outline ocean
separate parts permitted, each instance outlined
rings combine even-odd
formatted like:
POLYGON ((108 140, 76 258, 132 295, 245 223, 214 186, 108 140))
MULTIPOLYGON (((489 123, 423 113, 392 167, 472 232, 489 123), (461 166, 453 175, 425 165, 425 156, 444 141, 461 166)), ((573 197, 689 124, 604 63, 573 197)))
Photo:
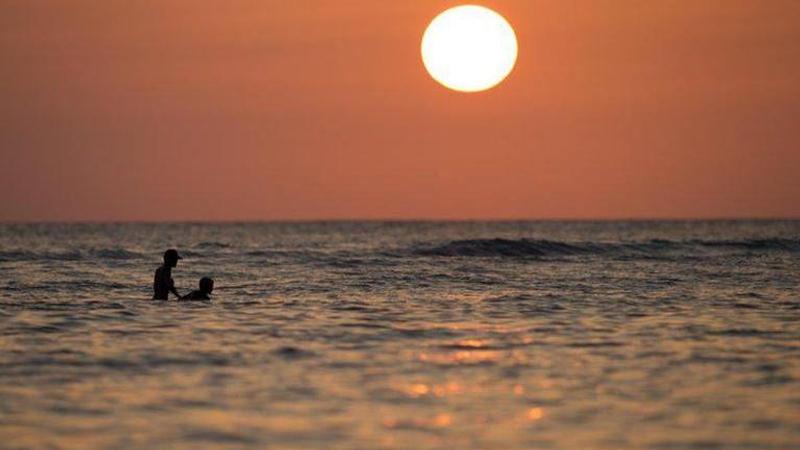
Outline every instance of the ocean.
POLYGON ((354 222, 187 224, 0 224, 0 448, 116 449, 280 448, 316 449, 800 449, 800 221, 684 221, 538 222, 354 222), (188 293, 203 275, 213 277, 216 286, 210 302, 152 301, 153 274, 167 248, 177 248, 184 258, 172 272, 179 292, 188 293))

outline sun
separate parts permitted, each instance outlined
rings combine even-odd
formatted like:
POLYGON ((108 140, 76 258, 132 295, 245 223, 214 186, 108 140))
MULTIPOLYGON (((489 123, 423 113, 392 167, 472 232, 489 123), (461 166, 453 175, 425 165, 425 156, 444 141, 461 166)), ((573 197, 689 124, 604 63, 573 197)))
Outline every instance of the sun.
POLYGON ((476 92, 489 89, 497 85, 505 79, 513 69, 517 60, 518 46, 514 30, 505 18, 491 9, 475 5, 463 5, 448 9, 435 17, 426 30, 422 38, 421 51, 423 62, 427 71, 436 81, 453 90, 465 92, 476 92))

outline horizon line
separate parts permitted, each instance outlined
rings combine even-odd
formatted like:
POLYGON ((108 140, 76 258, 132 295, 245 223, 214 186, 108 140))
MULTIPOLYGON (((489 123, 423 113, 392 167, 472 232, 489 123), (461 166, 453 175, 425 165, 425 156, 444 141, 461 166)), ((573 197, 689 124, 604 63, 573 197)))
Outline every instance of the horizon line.
POLYGON ((113 225, 136 224, 206 224, 210 225, 219 224, 299 224, 334 223, 468 223, 561 222, 712 222, 765 222, 800 221, 800 216, 728 216, 694 217, 683 216, 669 217, 622 217, 553 218, 506 218, 502 217, 482 218, 326 218, 300 219, 178 219, 160 220, 138 219, 86 219, 0 220, 0 225, 113 225))

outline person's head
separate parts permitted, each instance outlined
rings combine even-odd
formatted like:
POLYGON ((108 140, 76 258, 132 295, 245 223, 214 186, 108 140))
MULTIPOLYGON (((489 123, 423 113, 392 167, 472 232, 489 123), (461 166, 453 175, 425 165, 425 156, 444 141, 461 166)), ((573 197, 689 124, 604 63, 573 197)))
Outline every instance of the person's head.
POLYGON ((207 277, 204 277, 200 279, 199 284, 200 291, 204 293, 209 294, 213 291, 214 283, 212 279, 207 277))
POLYGON ((178 260, 182 259, 178 254, 177 250, 173 249, 168 249, 164 254, 164 263, 169 267, 176 267, 178 260))

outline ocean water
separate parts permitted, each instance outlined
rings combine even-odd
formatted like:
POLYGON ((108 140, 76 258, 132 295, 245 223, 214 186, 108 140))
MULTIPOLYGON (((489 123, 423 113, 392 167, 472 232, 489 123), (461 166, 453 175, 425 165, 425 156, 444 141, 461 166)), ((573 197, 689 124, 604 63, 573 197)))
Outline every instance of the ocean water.
POLYGON ((398 223, 366 222, 229 224, 0 225, 0 448, 193 449, 202 448, 485 449, 800 449, 800 221, 716 222, 498 222, 398 223), (185 257, 172 274, 181 293, 194 289, 201 275, 217 281, 212 302, 152 302, 152 277, 165 248, 176 247, 185 257))

